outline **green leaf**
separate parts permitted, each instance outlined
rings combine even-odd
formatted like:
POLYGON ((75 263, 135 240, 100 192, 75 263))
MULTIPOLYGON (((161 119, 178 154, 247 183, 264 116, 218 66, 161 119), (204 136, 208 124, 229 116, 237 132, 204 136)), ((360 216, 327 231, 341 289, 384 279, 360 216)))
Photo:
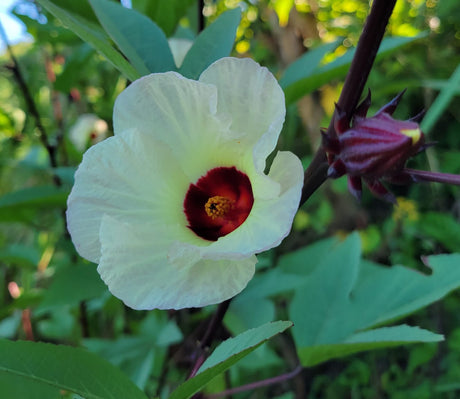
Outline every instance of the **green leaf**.
POLYGON ((303 284, 302 279, 299 279, 298 275, 284 272, 281 268, 277 267, 264 272, 257 273, 245 289, 232 303, 232 304, 239 300, 249 302, 254 299, 265 298, 272 297, 292 290, 303 284))
POLYGON ((34 399, 62 399, 63 397, 60 393, 60 389, 33 381, 26 381, 23 377, 0 372, 0 390, 2 397, 7 399, 11 398, 34 399))
POLYGON ((34 38, 36 42, 40 43, 63 44, 63 43, 71 45, 80 42, 79 38, 69 30, 56 24, 56 21, 51 21, 47 24, 43 24, 34 19, 24 15, 14 12, 13 14, 24 23, 28 31, 34 38))
POLYGON ((9 264, 13 264, 23 266, 30 268, 36 268, 40 259, 40 252, 35 248, 29 245, 13 244, 7 246, 0 250, 0 260, 5 263, 9 264))
POLYGON ((360 258, 360 242, 358 234, 352 234, 343 242, 338 245, 321 260, 314 272, 309 275, 304 284, 297 290, 290 306, 290 313, 295 325, 293 332, 294 337, 299 346, 333 343, 345 338, 354 331, 354 325, 350 326, 345 309, 349 300, 350 293, 355 283, 358 274, 360 258))
POLYGON ((58 75, 54 84, 55 89, 64 93, 69 93, 72 88, 75 87, 78 81, 84 73, 85 69, 90 59, 94 53, 94 49, 86 43, 83 43, 73 51, 67 59, 62 73, 58 75))
POLYGON ((442 298, 450 292, 460 286, 460 254, 443 255, 431 256, 424 259, 428 266, 432 268, 432 275, 425 275, 415 270, 401 266, 385 267, 369 262, 361 262, 361 269, 359 279, 353 291, 349 312, 359 318, 360 324, 363 328, 394 320, 407 315, 442 298))
POLYGON ((308 246, 286 254, 281 256, 279 260, 278 267, 284 272, 288 274, 307 275, 313 272, 320 263, 323 258, 338 245, 340 241, 335 236, 330 238, 324 239, 309 245, 308 246))
POLYGON ((230 332, 234 335, 241 333, 251 328, 254 328, 263 324, 274 320, 275 316, 275 307, 273 302, 267 299, 250 297, 242 297, 239 295, 231 302, 229 310, 225 315, 224 322, 230 332))
MULTIPOLYGON (((297 289, 289 308, 289 314, 295 325, 292 331, 302 364, 306 367, 331 358, 334 353, 340 356, 358 351, 381 347, 395 340, 376 342, 380 335, 369 332, 364 335, 360 331, 403 317, 439 299, 460 285, 460 254, 428 257, 426 261, 434 272, 428 276, 401 266, 385 267, 366 261, 360 260, 359 238, 355 233, 344 242, 333 247, 328 253, 323 255, 321 262, 312 272, 304 277, 304 285, 297 289), (373 341, 365 337, 373 337, 373 341)), ((399 336, 401 342, 418 342, 418 338, 424 342, 440 338, 424 332, 415 340, 412 329, 410 334, 399 336)), ((392 331, 382 330, 388 335, 392 331)), ((400 331, 410 331, 403 327, 400 331)))
MULTIPOLYGON (((58 3, 60 8, 64 9, 71 14, 77 15, 81 17, 94 23, 97 23, 98 21, 96 16, 88 1, 89 0, 80 0, 77 2, 74 0, 59 0, 58 3)), ((56 3, 55 0, 52 1, 56 3)))
POLYGON ((184 76, 193 79, 197 79, 204 70, 212 63, 220 58, 228 56, 232 50, 237 30, 241 17, 241 12, 239 8, 235 8, 226 12, 221 15, 209 26, 201 32, 188 52, 179 71, 184 76))
POLYGON ((95 338, 91 339, 85 339, 84 344, 87 348, 96 353, 118 367, 134 381, 138 387, 143 388, 145 387, 151 374, 154 361, 167 349, 169 345, 180 342, 183 338, 182 334, 175 323, 169 319, 165 312, 154 310, 149 313, 142 322, 137 336, 122 336, 115 340, 99 339, 95 338))
POLYGON ((460 224, 450 215, 439 212, 426 212, 421 215, 418 225, 419 231, 424 235, 439 242, 448 250, 453 252, 459 250, 460 224))
POLYGON ((45 292, 43 300, 39 307, 38 311, 48 310, 56 307, 77 305, 81 301, 98 297, 107 292, 107 287, 102 281, 94 265, 79 264, 81 265, 74 265, 62 268, 56 273, 50 286, 45 292))
POLYGON ((316 72, 320 65, 321 61, 326 54, 333 51, 340 43, 339 41, 323 44, 315 48, 308 51, 298 59, 289 65, 279 82, 282 87, 288 87, 293 84, 311 76, 316 72))
POLYGON ((425 134, 429 133, 450 103, 453 97, 457 95, 460 89, 460 65, 458 65, 456 69, 451 76, 447 82, 445 86, 441 91, 426 113, 421 124, 421 129, 425 134))
POLYGON ((166 1, 162 0, 132 0, 132 6, 143 14, 149 17, 158 24, 158 25, 168 37, 173 34, 180 19, 184 16, 188 9, 196 0, 170 0, 166 1))
POLYGON ((0 221, 24 221, 30 219, 30 212, 39 209, 60 207, 65 208, 66 204, 66 201, 69 191, 65 189, 58 188, 55 186, 38 186, 23 189, 13 192, 8 193, 0 197, 0 221))
MULTIPOLYGON (((280 84, 285 93, 287 105, 291 103, 334 79, 345 77, 354 55, 355 49, 350 50, 342 56, 327 64, 323 65, 318 64, 318 58, 323 52, 334 47, 335 43, 321 46, 317 52, 310 56, 309 53, 316 50, 308 52, 289 66, 283 76, 280 80, 280 84), (308 61, 311 56, 312 62, 316 67, 312 69, 308 61)), ((414 37, 390 37, 383 40, 378 53, 377 60, 389 54, 399 48, 426 36, 426 34, 422 34, 414 37)))
POLYGON ((140 77, 140 75, 134 68, 110 43, 107 36, 101 28, 91 21, 84 18, 80 15, 72 13, 65 9, 58 6, 51 0, 38 0, 39 4, 41 5, 62 22, 65 26, 76 34, 84 41, 88 43, 101 53, 104 57, 128 79, 132 81, 140 77))
POLYGON ((190 397, 201 389, 215 377, 226 370, 241 359, 253 351, 269 339, 292 326, 292 322, 288 321, 279 321, 265 324, 259 327, 245 332, 233 338, 228 339, 219 345, 201 367, 197 375, 183 383, 170 395, 169 399, 186 399, 190 397))
POLYGON ((98 18, 105 30, 136 69, 140 75, 146 75, 153 72, 164 72, 176 69, 172 54, 169 47, 166 37, 162 30, 150 19, 134 10, 126 8, 115 2, 106 0, 89 0, 98 18))
POLYGON ((443 336, 432 332, 415 327, 403 325, 392 327, 386 327, 357 333, 352 335, 343 342, 338 344, 320 345, 309 347, 304 347, 300 349, 299 356, 302 360, 302 364, 312 366, 319 364, 328 360, 343 357, 352 354, 364 351, 397 346, 414 343, 429 342, 438 342, 443 340, 443 336))
POLYGON ((25 383, 34 382, 78 394, 86 399, 117 399, 121 398, 140 399, 146 399, 145 394, 140 390, 119 370, 106 361, 92 353, 78 348, 34 342, 0 340, 0 375, 11 375, 18 380, 25 383))
POLYGON ((59 307, 52 310, 46 317, 41 319, 36 322, 36 330, 42 339, 62 341, 72 339, 73 333, 79 328, 76 324, 75 311, 68 307, 59 307))
POLYGON ((121 337, 116 340, 92 339, 88 339, 84 340, 84 344, 87 348, 96 353, 124 371, 139 388, 144 388, 151 372, 155 353, 153 340, 143 336, 138 337, 132 336, 125 337, 121 337))

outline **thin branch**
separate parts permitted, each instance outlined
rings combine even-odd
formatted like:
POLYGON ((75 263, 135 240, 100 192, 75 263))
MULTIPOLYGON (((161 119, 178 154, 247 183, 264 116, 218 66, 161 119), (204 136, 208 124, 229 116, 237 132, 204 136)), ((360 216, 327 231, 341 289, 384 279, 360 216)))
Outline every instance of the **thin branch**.
POLYGON ((202 340, 200 346, 201 349, 204 349, 210 345, 218 328, 219 328, 226 313, 230 305, 231 299, 228 299, 218 305, 218 308, 213 316, 202 340))
POLYGON ((208 395, 207 394, 207 399, 215 399, 238 393, 256 389, 280 383, 288 380, 298 375, 303 369, 302 365, 298 365, 295 369, 290 372, 274 377, 233 388, 220 392, 208 395))
POLYGON ((35 340, 32 326, 31 317, 31 312, 30 308, 27 308, 22 311, 21 319, 22 323, 22 326, 26 336, 26 339, 30 341, 34 341, 35 340))
POLYGON ((187 379, 194 377, 205 360, 205 351, 207 347, 211 344, 217 331, 220 326, 225 315, 229 307, 232 298, 231 298, 219 304, 217 309, 212 318, 200 343, 200 344, 196 351, 196 355, 195 355, 197 359, 187 379))
MULTIPOLYGON (((374 0, 372 6, 361 35, 347 76, 340 96, 337 104, 350 118, 355 109, 363 91, 385 32, 386 27, 395 5, 396 0, 374 0)), ((324 149, 321 146, 317 151, 312 161, 306 170, 304 176, 304 185, 300 205, 306 202, 311 195, 322 185, 327 178, 327 173, 328 165, 324 149)), ((333 117, 328 128, 328 134, 333 131, 333 117)))
MULTIPOLYGON (((22 93, 29 113, 34 117, 37 128, 39 132, 39 138, 48 153, 51 167, 53 168, 57 167, 56 147, 49 142, 47 133, 41 121, 40 114, 31 94, 17 60, 8 39, 1 22, 0 23, 0 35, 6 45, 8 53, 12 62, 11 69, 22 93)), ((62 183, 60 179, 57 175, 53 175, 53 182, 59 187, 62 183)))

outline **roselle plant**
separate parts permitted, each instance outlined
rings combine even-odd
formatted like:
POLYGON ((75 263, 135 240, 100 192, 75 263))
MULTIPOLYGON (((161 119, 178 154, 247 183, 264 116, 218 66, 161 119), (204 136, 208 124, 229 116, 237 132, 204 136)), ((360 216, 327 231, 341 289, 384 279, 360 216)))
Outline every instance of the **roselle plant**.
POLYGON ((416 171, 405 167, 408 160, 426 148, 425 136, 416 120, 420 119, 421 115, 406 121, 399 121, 391 118, 402 96, 403 92, 382 108, 372 117, 366 117, 371 97, 369 93, 365 100, 355 110, 351 127, 346 115, 337 107, 334 118, 334 129, 332 134, 323 133, 323 147, 328 152, 329 162, 328 177, 336 178, 347 174, 349 191, 359 200, 362 193, 362 178, 370 189, 376 196, 396 204, 396 199, 379 180, 383 179, 400 184, 423 181, 444 182, 460 185, 460 177, 456 175, 428 172, 416 171))
MULTIPOLYGON (((39 9, 49 21, 45 25, 24 17, 40 46, 46 36, 55 60, 47 53, 44 62, 54 126, 44 115, 39 100, 12 46, 8 46, 10 68, 36 126, 33 137, 38 141, 50 164, 40 165, 51 185, 31 187, 0 197, 0 214, 40 229, 42 209, 54 210, 53 241, 38 233, 43 250, 38 257, 9 247, 2 256, 5 262, 24 262, 35 272, 21 279, 4 274, 11 302, 4 305, 0 333, 17 322, 15 331, 0 340, 0 391, 5 397, 162 398, 174 399, 231 397, 246 392, 266 398, 305 397, 313 393, 315 366, 360 352, 416 343, 435 343, 443 340, 442 331, 432 332, 398 320, 440 299, 460 285, 460 254, 441 254, 434 248, 420 261, 432 270, 429 275, 398 265, 388 267, 363 258, 363 244, 358 232, 323 239, 312 244, 297 233, 295 216, 301 206, 315 200, 324 182, 347 177, 350 194, 343 200, 364 208, 362 181, 377 198, 375 204, 400 206, 395 187, 430 182, 460 185, 459 175, 410 168, 411 162, 436 146, 420 126, 423 113, 401 121, 392 115, 403 101, 402 93, 371 116, 367 114, 372 105, 370 92, 361 100, 374 60, 418 38, 383 37, 397 0, 373 0, 356 49, 329 63, 323 60, 334 50, 335 43, 314 46, 279 74, 248 57, 234 57, 235 38, 254 16, 254 2, 240 2, 244 12, 238 7, 223 12, 210 24, 203 17, 212 14, 214 4, 187 0, 141 2, 133 0, 130 8, 110 0, 87 0, 77 3, 54 0, 37 0, 39 9), (328 127, 321 129, 322 140, 310 162, 303 162, 306 149, 299 145, 279 152, 276 147, 286 139, 286 106, 342 74, 346 66, 347 74, 328 127), (104 130, 92 126, 78 136, 77 122, 70 129, 67 120, 85 96, 94 96, 87 119, 102 122, 104 130), (86 74, 85 69, 97 58, 94 49, 107 60, 105 73, 86 74), (89 84, 86 92, 79 88, 83 79, 98 80, 101 90, 89 84), (62 36, 78 50, 66 53, 64 44, 53 40, 62 36), (84 43, 74 43, 62 25, 80 37, 84 43), (196 36, 183 23, 197 23, 196 36), (105 138, 109 126, 114 136, 105 138)), ((269 4, 277 10, 281 25, 285 24, 280 1, 269 4)), ((450 218, 443 227, 460 231, 458 224, 450 218)), ((404 234, 405 220, 394 228, 394 234, 404 234)), ((457 246, 450 241, 446 247, 455 253, 457 246)), ((245 41, 240 40, 237 49, 241 54, 245 41)))

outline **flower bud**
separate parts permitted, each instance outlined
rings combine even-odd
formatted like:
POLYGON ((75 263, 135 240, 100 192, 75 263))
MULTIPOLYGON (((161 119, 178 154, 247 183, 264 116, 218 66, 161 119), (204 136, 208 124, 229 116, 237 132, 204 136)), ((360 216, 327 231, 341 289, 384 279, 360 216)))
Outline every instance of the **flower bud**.
POLYGON ((426 148, 424 135, 415 120, 400 121, 394 119, 392 115, 401 97, 402 93, 371 117, 365 117, 370 104, 370 92, 366 99, 356 109, 350 128, 346 114, 337 106, 335 115, 333 135, 323 132, 323 145, 328 155, 330 166, 328 170, 328 177, 335 178, 347 174, 349 181, 349 190, 359 199, 361 195, 361 177, 365 181, 374 194, 391 202, 395 201, 394 196, 380 183, 379 179, 397 180, 409 158, 426 148))

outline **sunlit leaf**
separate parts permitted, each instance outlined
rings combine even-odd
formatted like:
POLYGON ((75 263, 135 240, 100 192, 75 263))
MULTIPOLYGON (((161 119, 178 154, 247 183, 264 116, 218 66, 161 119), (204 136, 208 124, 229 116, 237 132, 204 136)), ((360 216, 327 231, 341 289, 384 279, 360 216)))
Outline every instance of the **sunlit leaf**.
MULTIPOLYGON (((329 63, 324 65, 318 64, 318 58, 324 51, 324 54, 333 48, 335 44, 322 45, 318 50, 312 50, 308 52, 289 66, 280 80, 280 83, 286 95, 286 103, 291 103, 325 84, 330 82, 335 79, 345 77, 354 55, 355 49, 350 50, 342 56, 329 63), (312 52, 316 52, 312 55, 308 55, 312 52), (312 64, 316 68, 311 68, 312 64), (310 64, 310 58, 312 59, 310 64)), ((414 37, 390 37, 383 40, 378 53, 377 59, 387 55, 401 47, 426 36, 426 34, 422 34, 414 37)))
POLYGON ((162 0, 132 0, 131 2, 133 7, 149 17, 162 29, 167 36, 171 36, 174 32, 181 17, 183 17, 190 6, 194 4, 195 0, 170 0, 166 1, 162 0))
POLYGON ((431 105, 424 116, 421 126, 422 130, 425 134, 429 133, 434 126, 437 121, 441 117, 452 100, 454 96, 459 95, 460 85, 460 65, 458 65, 456 69, 446 83, 446 84, 441 90, 435 101, 431 105))

